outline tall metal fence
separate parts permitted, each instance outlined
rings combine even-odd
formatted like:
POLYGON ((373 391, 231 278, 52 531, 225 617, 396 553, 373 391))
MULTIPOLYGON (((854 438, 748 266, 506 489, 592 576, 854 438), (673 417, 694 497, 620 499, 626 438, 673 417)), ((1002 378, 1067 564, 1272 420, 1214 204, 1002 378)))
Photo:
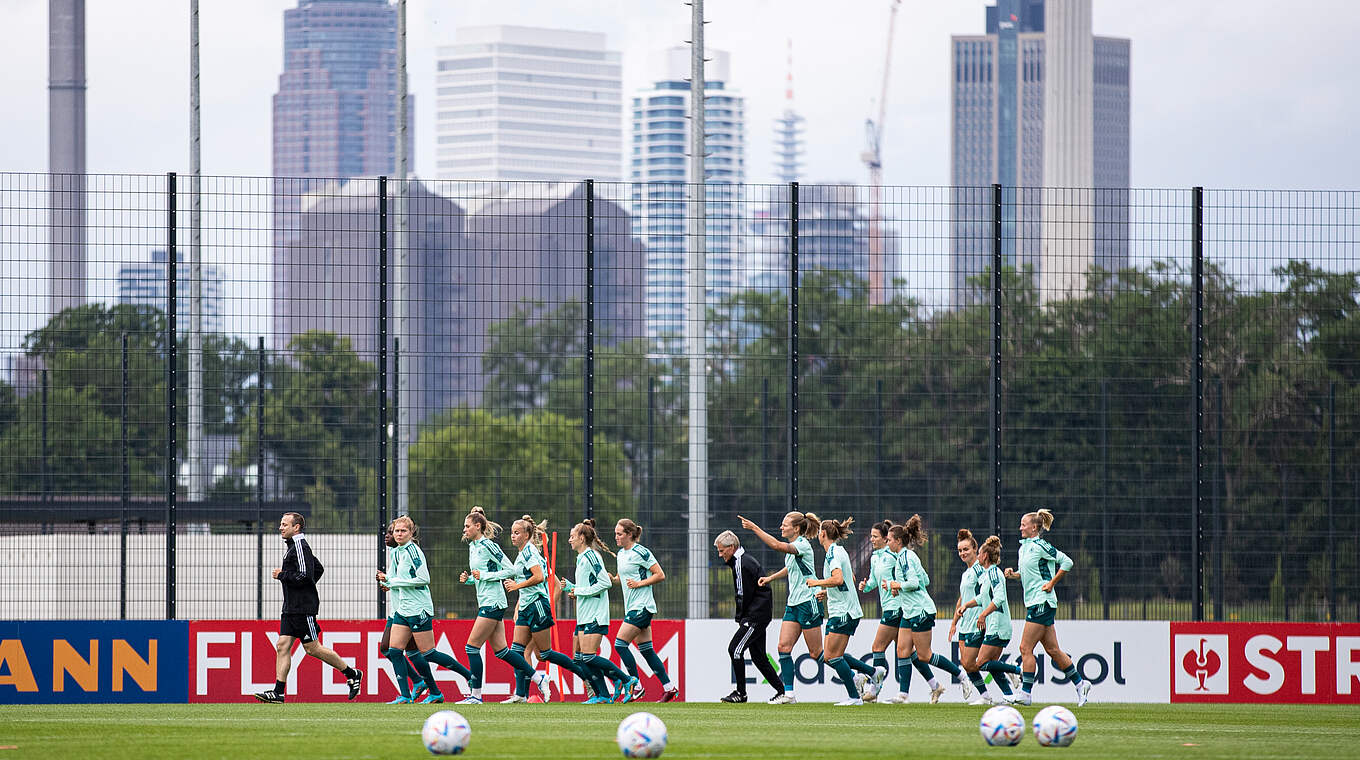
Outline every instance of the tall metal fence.
MULTIPOLYGON (((690 567, 689 378, 683 333, 699 313, 686 307, 688 188, 681 183, 534 183, 203 177, 199 231, 183 177, 0 174, 0 351, 0 562, 18 582, 0 600, 0 619, 274 617, 278 611, 279 514, 297 510, 325 567, 322 615, 367 618, 384 609, 372 575, 382 562, 381 526, 402 511, 418 523, 439 615, 471 616, 477 602, 456 577, 467 564, 462 520, 474 504, 505 525, 528 513, 555 532, 556 572, 571 575, 570 526, 591 514, 609 546, 617 519, 635 519, 668 578, 656 589, 660 616, 683 617, 689 600, 707 598, 709 615, 731 613, 730 574, 714 553, 706 567, 690 567), (201 293, 201 339, 194 338, 193 282, 201 293)), ((789 509, 857 520, 849 545, 860 572, 867 564, 871 523, 921 514, 931 535, 919 552, 943 616, 957 599, 956 530, 1002 536, 1004 565, 1014 564, 1020 515, 1043 505, 1057 516, 1049 539, 1076 561, 1060 588, 1064 617, 1121 619, 1356 620, 1360 578, 1360 194, 1349 192, 904 187, 768 186, 709 184, 706 286, 707 527, 698 545, 731 528, 772 573, 783 560, 738 526, 742 514, 774 533, 789 509)))

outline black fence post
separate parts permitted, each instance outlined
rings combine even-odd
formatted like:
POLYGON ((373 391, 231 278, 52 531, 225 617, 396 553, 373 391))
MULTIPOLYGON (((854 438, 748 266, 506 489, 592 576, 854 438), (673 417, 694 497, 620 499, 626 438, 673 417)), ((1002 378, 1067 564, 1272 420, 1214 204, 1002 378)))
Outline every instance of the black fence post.
POLYGON ((258 336, 256 407, 257 444, 256 461, 256 535, 257 541, 256 602, 256 619, 263 619, 263 573, 264 569, 263 548, 263 510, 265 499, 265 458, 264 454, 265 438, 265 382, 266 360, 264 336, 258 336))
POLYGON ((1225 601, 1224 556, 1227 544, 1223 505, 1226 489, 1223 482, 1225 475, 1223 456, 1224 449, 1225 421, 1223 408, 1224 398, 1224 388, 1222 378, 1215 378, 1216 393, 1216 433, 1215 470, 1212 499, 1214 504, 1213 521, 1214 562, 1213 569, 1213 602, 1214 620, 1219 621, 1225 620, 1223 606, 1225 601))
POLYGON ((131 490, 129 444, 129 395, 130 391, 128 335, 125 331, 120 335, 121 357, 120 422, 121 443, 120 448, 120 533, 119 619, 127 619, 127 529, 131 490))
POLYGON ((655 512, 655 432, 654 427, 655 403, 655 378, 649 375, 647 382, 647 408, 646 427, 647 469, 646 516, 647 524, 652 524, 655 512))
POLYGON ((177 482, 178 468, 177 445, 177 220, 177 200, 176 173, 170 172, 167 176, 167 257, 166 282, 167 321, 166 400, 166 423, 167 427, 165 488, 166 510, 165 564, 166 568, 166 619, 176 619, 176 580, 177 482))
MULTIPOLYGON (((379 250, 378 275, 378 400, 377 463, 378 516, 377 568, 382 571, 386 571, 386 543, 383 537, 388 521, 388 425, 387 420, 388 388, 388 287, 389 265, 388 210, 387 176, 379 176, 378 181, 378 228, 379 250)), ((386 594, 378 588, 377 599, 378 617, 386 617, 386 594)))
POLYGON ((788 482, 787 511, 798 511, 798 473, 799 451, 798 435, 799 401, 799 239, 798 231, 799 217, 799 184, 793 181, 790 185, 790 274, 789 285, 790 291, 788 345, 788 366, 789 378, 788 403, 789 407, 788 428, 788 482))
POLYGON ((876 446, 874 462, 874 484, 875 503, 870 513, 877 514, 884 514, 888 512, 883 501, 885 491, 883 487, 883 473, 885 456, 884 425, 884 383, 880 377, 876 382, 876 407, 875 426, 876 446))
POLYGON ((594 452, 593 447, 594 425, 594 407, 595 311, 595 204, 594 180, 586 179, 584 184, 585 196, 585 350, 583 414, 584 438, 583 461, 583 488, 585 517, 590 518, 594 517, 594 452))
POLYGON ((49 370, 45 367, 40 370, 41 394, 41 424, 40 428, 41 444, 40 471, 40 484, 43 502, 51 501, 51 489, 49 459, 49 370))
POLYGON ((1334 503, 1335 499, 1336 452, 1335 433, 1336 422, 1335 401, 1335 381, 1330 381, 1329 385, 1328 400, 1328 477, 1327 481, 1328 553, 1330 565, 1328 592, 1328 622, 1337 622, 1336 588, 1337 564, 1335 534, 1334 503))
POLYGON ((772 471, 772 466, 770 446, 769 409, 770 400, 769 389, 769 377, 762 377, 761 398, 760 404, 761 412, 761 503, 760 516, 762 525, 769 525, 770 497, 770 482, 772 471))
POLYGON ((1002 188, 1000 184, 992 184, 992 243, 991 288, 991 322, 990 435, 991 492, 993 527, 993 535, 1001 535, 1002 487, 1001 461, 1002 449, 1002 340, 1001 331, 1002 309, 1002 285, 1001 272, 1003 261, 1002 217, 1003 213, 1002 188))
POLYGON ((1101 542, 1100 583, 1103 619, 1110 620, 1110 591, 1111 577, 1109 571, 1108 560, 1110 552, 1109 547, 1110 476, 1109 469, 1109 423, 1108 382, 1103 377, 1100 382, 1101 402, 1100 413, 1102 475, 1101 482, 1102 495, 1101 514, 1102 536, 1101 542))
POLYGON ((1191 453, 1192 517, 1191 532, 1193 561, 1192 608, 1193 621, 1202 621, 1204 617, 1203 593, 1205 578, 1205 566, 1203 554, 1203 495, 1202 491, 1203 399, 1203 188, 1197 186, 1192 189, 1192 224, 1193 288, 1191 361, 1192 369, 1192 440, 1191 453))

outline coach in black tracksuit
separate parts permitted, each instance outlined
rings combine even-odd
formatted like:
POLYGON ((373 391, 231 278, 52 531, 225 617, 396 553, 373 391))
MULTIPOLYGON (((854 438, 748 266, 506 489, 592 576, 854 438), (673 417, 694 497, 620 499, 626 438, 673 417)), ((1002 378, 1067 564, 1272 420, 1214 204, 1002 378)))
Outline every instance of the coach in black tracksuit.
POLYGON ((728 647, 735 690, 720 701, 731 703, 747 703, 745 661, 748 651, 757 669, 776 690, 776 697, 784 694, 783 684, 778 672, 770 662, 766 648, 766 630, 771 621, 772 609, 772 591, 766 586, 762 586, 756 581, 763 576, 763 570, 757 559, 743 550, 736 535, 730 531, 724 531, 715 540, 714 544, 719 554, 732 570, 736 606, 735 619, 739 626, 728 647))
POLYGON ((350 666, 332 650, 319 643, 320 631, 316 618, 319 611, 319 597, 316 585, 325 569, 314 557, 303 532, 304 518, 300 513, 290 512, 282 516, 279 526, 280 535, 287 546, 281 567, 272 570, 272 577, 281 583, 283 598, 279 637, 276 648, 276 683, 274 689, 254 694, 260 702, 279 703, 285 702, 287 677, 291 669, 292 652, 295 641, 300 641, 307 654, 325 662, 343 673, 347 682, 350 701, 359 695, 362 674, 350 666))

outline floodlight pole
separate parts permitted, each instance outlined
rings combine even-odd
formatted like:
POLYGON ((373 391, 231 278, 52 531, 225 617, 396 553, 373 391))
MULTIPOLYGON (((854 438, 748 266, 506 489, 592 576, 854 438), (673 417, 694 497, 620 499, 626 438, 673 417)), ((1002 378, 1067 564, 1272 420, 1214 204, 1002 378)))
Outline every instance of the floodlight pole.
POLYGON ((706 406, 706 200, 705 167, 705 90, 703 0, 690 0, 692 12, 691 25, 690 125, 691 145, 688 191, 689 247, 686 258, 686 306, 684 324, 684 339, 689 371, 688 404, 688 586, 689 590, 688 615, 691 619, 709 616, 708 571, 709 552, 708 521, 708 464, 706 406))
MULTIPOLYGON (((409 323, 410 283, 409 273, 407 204, 408 200, 408 150, 406 24, 406 0, 398 0, 396 131, 396 174, 397 188, 395 210, 394 249, 397 253, 395 313, 396 339, 409 347, 415 344, 410 339, 409 323)), ((397 461, 396 494, 396 516, 409 514, 409 450, 411 409, 409 370, 397 376, 397 415, 393 421, 397 435, 395 444, 397 461)))
POLYGON ((200 79, 199 54, 199 1, 191 0, 190 5, 190 212, 189 216, 190 240, 188 255, 190 285, 189 292, 188 423, 187 457, 188 463, 188 501, 201 502, 206 496, 204 461, 203 374, 201 219, 200 79))

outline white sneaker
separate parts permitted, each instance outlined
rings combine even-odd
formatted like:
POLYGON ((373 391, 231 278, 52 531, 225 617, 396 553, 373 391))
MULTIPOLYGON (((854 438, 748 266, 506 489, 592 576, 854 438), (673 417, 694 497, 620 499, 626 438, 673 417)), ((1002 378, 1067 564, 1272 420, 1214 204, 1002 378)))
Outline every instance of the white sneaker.
POLYGON ((976 696, 973 700, 968 703, 971 706, 981 706, 997 704, 989 693, 983 693, 976 696))
POLYGON ((793 694, 787 692, 774 697, 767 701, 767 704, 772 705, 796 704, 796 700, 793 694))
POLYGON ((1080 707, 1087 704, 1089 697, 1089 693, 1091 689, 1091 685, 1089 681, 1084 681, 1076 685, 1077 697, 1077 706, 1080 707))
POLYGON ((945 692, 945 686, 941 684, 932 689, 930 693, 930 700, 931 704, 937 704, 942 696, 945 692))
POLYGON ((536 671, 532 679, 533 685, 536 687, 543 702, 547 703, 551 701, 551 696, 548 677, 546 673, 536 671))
POLYGON ((853 677, 853 682, 856 689, 859 694, 863 695, 866 691, 870 682, 869 677, 862 673, 856 672, 853 677))
POLYGON ((862 699, 858 698, 848 698, 839 702, 835 703, 835 706, 862 706, 864 703, 862 699))
POLYGON ((892 704, 909 704, 909 696, 905 693, 899 693, 887 701, 892 704))
POLYGON ((960 683, 964 703, 971 703, 974 698, 977 694, 976 690, 971 681, 965 674, 960 683))
POLYGON ((506 699, 501 701, 501 704, 506 704, 527 703, 528 701, 526 697, 522 697, 513 693, 506 699))

